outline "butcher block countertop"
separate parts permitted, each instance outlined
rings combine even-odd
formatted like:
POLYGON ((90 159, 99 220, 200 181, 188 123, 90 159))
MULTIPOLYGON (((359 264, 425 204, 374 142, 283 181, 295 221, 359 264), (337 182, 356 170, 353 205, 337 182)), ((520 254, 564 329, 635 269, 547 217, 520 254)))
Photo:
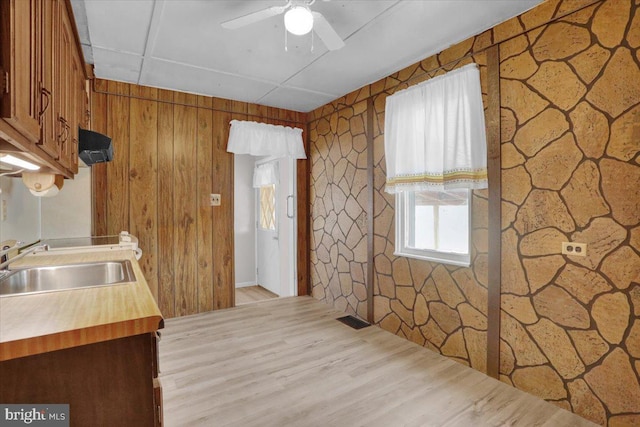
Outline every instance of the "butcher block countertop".
POLYGON ((162 317, 132 250, 106 250, 97 252, 71 253, 44 252, 34 255, 29 255, 12 264, 10 268, 33 266, 58 265, 89 262, 130 260, 137 280, 136 282, 88 288, 82 288, 26 295, 16 295, 0 297, 0 361, 6 360, 146 333, 150 333, 162 328, 162 317))

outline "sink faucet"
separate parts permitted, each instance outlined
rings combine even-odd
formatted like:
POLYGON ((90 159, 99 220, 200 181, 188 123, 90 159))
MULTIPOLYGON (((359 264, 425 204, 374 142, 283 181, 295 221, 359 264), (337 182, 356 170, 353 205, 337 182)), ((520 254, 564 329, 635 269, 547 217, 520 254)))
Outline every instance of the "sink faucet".
MULTIPOLYGON (((0 263, 0 278, 8 271, 8 266, 15 261, 16 261, 31 253, 39 252, 44 251, 48 251, 49 247, 47 244, 39 244, 31 247, 21 252, 16 256, 4 262, 0 263)), ((17 242, 12 248, 3 250, 0 254, 0 256, 7 254, 11 250, 15 249, 21 242, 17 242)), ((17 249, 22 249, 21 247, 17 249)))
POLYGON ((2 250, 0 250, 0 263, 3 263, 8 260, 8 256, 9 252, 14 251, 12 250, 20 249, 24 242, 20 241, 16 241, 14 245, 12 246, 7 245, 2 247, 2 250))

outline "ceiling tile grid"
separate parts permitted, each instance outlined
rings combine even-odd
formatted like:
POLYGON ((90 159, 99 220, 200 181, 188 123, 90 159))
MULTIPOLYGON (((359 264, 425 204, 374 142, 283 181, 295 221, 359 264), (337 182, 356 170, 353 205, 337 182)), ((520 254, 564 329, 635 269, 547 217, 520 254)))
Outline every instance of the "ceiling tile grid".
MULTIPOLYGON (((341 50, 329 51, 313 31, 306 36, 294 36, 285 32, 282 14, 236 29, 226 29, 221 26, 223 22, 274 6, 285 6, 284 0, 242 0, 226 1, 190 0, 72 0, 79 31, 85 49, 92 54, 96 77, 237 100, 304 112, 310 111, 363 86, 384 77, 535 6, 543 0, 380 0, 314 1, 309 9, 322 14, 346 44, 341 50)), ((306 1, 293 0, 294 4, 306 1)))

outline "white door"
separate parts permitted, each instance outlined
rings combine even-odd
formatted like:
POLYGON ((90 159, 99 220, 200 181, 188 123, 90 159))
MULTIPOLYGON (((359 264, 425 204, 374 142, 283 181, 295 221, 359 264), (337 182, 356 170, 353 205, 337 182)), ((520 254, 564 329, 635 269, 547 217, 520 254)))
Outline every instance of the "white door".
POLYGON ((276 163, 276 175, 278 179, 275 185, 257 188, 256 202, 257 212, 256 250, 257 280, 258 284, 282 297, 297 296, 296 255, 297 257, 296 242, 297 235, 296 230, 297 225, 295 212, 296 178, 296 164, 294 159, 286 158, 257 161, 258 165, 270 162, 276 163))
POLYGON ((268 290, 276 294, 280 295, 280 259, 279 236, 279 216, 277 210, 277 203, 280 186, 278 183, 256 188, 257 196, 257 200, 256 204, 257 210, 256 214, 257 224, 257 243, 256 247, 257 255, 257 280, 259 285, 268 290))
POLYGON ((295 199, 296 191, 295 160, 291 158, 282 158, 278 162, 280 189, 276 203, 279 207, 277 211, 280 226, 279 231, 280 271, 281 282, 279 295, 283 297, 297 295, 296 264, 296 240, 297 236, 296 231, 295 199))

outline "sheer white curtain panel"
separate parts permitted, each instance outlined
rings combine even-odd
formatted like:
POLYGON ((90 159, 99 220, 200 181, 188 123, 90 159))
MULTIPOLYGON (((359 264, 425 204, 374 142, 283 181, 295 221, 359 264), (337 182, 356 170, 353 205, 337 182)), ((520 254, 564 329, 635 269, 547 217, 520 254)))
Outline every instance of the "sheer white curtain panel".
POLYGON ((386 192, 393 193, 404 191, 445 190, 460 188, 476 189, 487 188, 487 155, 485 125, 479 70, 476 64, 471 64, 396 93, 386 98, 384 143, 387 173, 386 192))

